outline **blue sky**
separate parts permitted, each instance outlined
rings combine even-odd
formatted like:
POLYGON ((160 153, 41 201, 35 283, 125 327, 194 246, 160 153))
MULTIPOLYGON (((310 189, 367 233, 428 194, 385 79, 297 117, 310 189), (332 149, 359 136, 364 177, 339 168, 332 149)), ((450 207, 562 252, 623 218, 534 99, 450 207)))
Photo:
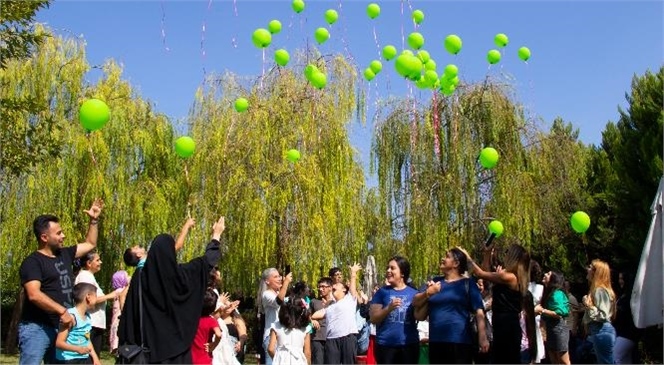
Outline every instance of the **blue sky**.
MULTIPOLYGON (((351 56, 361 72, 379 54, 378 48, 391 44, 402 50, 402 37, 415 30, 410 11, 420 8, 426 15, 418 30, 426 38, 424 47, 436 61, 440 71, 448 62, 459 66, 461 79, 470 82, 482 80, 488 75, 510 82, 515 89, 517 100, 524 104, 531 116, 540 118, 545 129, 557 115, 579 128, 581 141, 597 144, 601 143, 601 132, 609 120, 618 120, 617 106, 625 106, 625 93, 629 91, 633 74, 641 75, 648 69, 655 71, 664 63, 664 7, 661 1, 376 1, 381 7, 380 17, 370 21, 365 12, 368 1, 306 1, 306 9, 298 15, 291 8, 290 1, 219 0, 191 1, 56 1, 38 14, 38 21, 46 23, 58 33, 84 37, 87 43, 87 58, 92 65, 99 65, 111 57, 123 64, 125 76, 143 97, 155 103, 158 110, 179 121, 186 117, 195 91, 201 84, 205 74, 231 72, 244 76, 260 76, 263 69, 273 66, 272 55, 276 48, 286 48, 292 55, 296 49, 315 44, 313 33, 317 27, 328 26, 332 37, 319 48, 324 53, 342 53, 351 56), (284 27, 267 49, 263 64, 263 53, 251 43, 253 29, 266 26, 271 19, 280 20, 284 27), (485 54, 494 47, 493 38, 496 33, 506 33, 510 40, 499 64, 489 67, 485 54), (447 34, 457 34, 463 39, 463 50, 454 57, 444 50, 443 41, 447 34), (323 13, 331 7, 339 12, 339 21, 330 27, 325 23, 323 13), (517 58, 517 48, 527 45, 533 53, 527 64, 517 58)), ((379 98, 412 93, 406 82, 399 78, 392 63, 383 62, 383 70, 368 87, 370 106, 379 98)), ((373 123, 369 120, 366 125, 350 124, 351 138, 364 165, 368 165, 373 123)), ((99 75, 92 71, 87 79, 94 83, 99 75)), ((431 96, 416 89, 414 95, 424 97, 431 96)))

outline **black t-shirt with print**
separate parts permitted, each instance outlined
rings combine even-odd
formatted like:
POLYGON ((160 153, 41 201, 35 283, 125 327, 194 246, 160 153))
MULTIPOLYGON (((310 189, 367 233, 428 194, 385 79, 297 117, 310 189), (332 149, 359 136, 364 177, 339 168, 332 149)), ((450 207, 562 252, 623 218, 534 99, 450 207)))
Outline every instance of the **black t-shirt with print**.
MULTIPOLYGON (((67 308, 73 307, 72 292, 74 281, 72 270, 72 263, 75 257, 77 245, 63 248, 53 258, 36 251, 29 255, 22 263, 19 271, 21 280, 21 285, 31 281, 37 280, 41 282, 41 291, 56 302, 67 308)), ((59 315, 56 313, 48 313, 31 302, 26 296, 22 313, 22 321, 38 323, 58 327, 59 323, 59 315)))

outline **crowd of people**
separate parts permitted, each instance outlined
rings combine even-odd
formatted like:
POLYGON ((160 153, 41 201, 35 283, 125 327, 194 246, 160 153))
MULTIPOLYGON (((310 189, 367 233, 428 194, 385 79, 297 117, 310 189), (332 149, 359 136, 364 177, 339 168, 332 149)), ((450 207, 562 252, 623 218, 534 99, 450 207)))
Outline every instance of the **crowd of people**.
POLYGON ((344 279, 344 268, 335 267, 316 281, 316 297, 306 282, 293 282, 293 273, 270 268, 263 270, 256 298, 257 324, 250 329, 238 309, 240 302, 221 291, 221 275, 217 265, 221 256, 221 236, 226 227, 223 216, 215 222, 203 256, 178 264, 176 252, 183 248, 187 234, 196 222, 188 218, 177 238, 165 233, 155 236, 148 249, 133 245, 124 252, 124 264, 134 268, 132 277, 124 269, 113 274, 110 292, 105 293, 95 278, 102 264, 96 245, 103 202, 97 199, 87 211, 90 223, 85 242, 67 248, 63 244, 65 237, 57 217, 43 214, 33 221, 33 230, 39 247, 22 262, 20 275, 26 298, 18 331, 21 364, 80 363, 100 364, 104 334, 108 332, 108 347, 119 363, 218 364, 244 364, 249 332, 253 332, 261 364, 457 364, 604 363, 631 363, 640 332, 633 325, 629 303, 631 276, 625 272, 619 274, 619 295, 612 288, 609 264, 594 259, 587 268, 588 293, 579 301, 569 290, 569 283, 558 270, 544 271, 523 246, 514 244, 500 250, 494 245, 485 248, 480 263, 460 246, 447 250, 440 261, 440 272, 418 288, 412 281, 410 264, 404 256, 394 256, 387 261, 383 282, 364 294, 358 284, 362 268, 358 263, 348 267, 349 279, 344 279), (106 322, 107 302, 112 301, 111 322, 106 322))

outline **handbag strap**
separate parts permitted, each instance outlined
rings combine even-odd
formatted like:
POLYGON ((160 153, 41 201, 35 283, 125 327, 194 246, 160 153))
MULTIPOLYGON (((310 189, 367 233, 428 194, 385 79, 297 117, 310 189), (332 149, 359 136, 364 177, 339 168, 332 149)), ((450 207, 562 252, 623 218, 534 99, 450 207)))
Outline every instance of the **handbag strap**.
POLYGON ((142 294, 142 289, 141 285, 142 279, 141 275, 142 271, 142 268, 139 268, 138 271, 139 279, 138 277, 139 285, 139 326, 141 341, 141 348, 144 348, 144 343, 143 324, 143 315, 142 294))

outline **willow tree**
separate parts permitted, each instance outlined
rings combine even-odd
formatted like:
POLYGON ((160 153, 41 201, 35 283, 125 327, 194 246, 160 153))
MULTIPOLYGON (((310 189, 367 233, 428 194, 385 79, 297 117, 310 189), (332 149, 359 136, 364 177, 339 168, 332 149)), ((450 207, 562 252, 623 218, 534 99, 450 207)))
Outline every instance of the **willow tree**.
POLYGON ((135 95, 130 85, 121 79, 121 70, 112 60, 103 65, 103 76, 96 85, 87 85, 83 77, 90 68, 85 59, 84 47, 81 40, 49 37, 27 62, 10 62, 2 74, 2 98, 21 98, 31 95, 37 103, 44 106, 44 111, 37 114, 27 112, 14 114, 12 122, 18 131, 30 131, 26 126, 36 124, 46 117, 57 123, 48 137, 57 141, 57 156, 37 163, 30 169, 19 175, 2 177, 0 208, 0 249, 8 256, 2 267, 3 292, 19 289, 18 270, 21 261, 37 246, 31 231, 32 221, 39 214, 49 213, 60 216, 68 244, 83 240, 87 227, 87 220, 83 212, 97 196, 103 198, 105 202, 98 247, 105 263, 98 279, 103 288, 108 289, 112 272, 122 267, 120 253, 131 244, 146 244, 156 234, 165 231, 175 232, 187 210, 177 205, 179 190, 175 182, 177 162, 172 151, 172 127, 166 118, 155 114, 149 104, 135 95), (78 109, 82 101, 93 96, 106 101, 112 111, 111 121, 101 130, 87 133, 78 122, 78 109))
POLYGON ((190 162, 183 160, 188 198, 193 214, 204 218, 207 226, 217 214, 226 214, 228 252, 221 267, 227 286, 254 289, 260 272, 267 267, 283 268, 290 264, 296 278, 314 282, 334 264, 345 265, 359 259, 366 250, 367 229, 362 206, 364 187, 363 172, 355 156, 346 128, 356 110, 358 96, 355 92, 357 75, 354 67, 341 57, 325 57, 309 54, 299 56, 300 62, 292 68, 274 68, 260 81, 243 81, 232 75, 213 78, 198 92, 190 118, 191 135, 197 142, 197 152, 190 162), (320 91, 307 83, 302 74, 308 58, 328 77, 328 85, 320 91), (236 97, 246 97, 250 104, 248 111, 239 114, 232 108, 236 97), (288 149, 298 149, 303 157, 294 163, 284 158, 288 149))
MULTIPOLYGON (((545 136, 540 135, 535 124, 526 118, 524 111, 510 96, 508 88, 488 81, 461 87, 453 97, 446 97, 436 94, 425 104, 413 99, 398 100, 383 106, 379 112, 379 122, 372 147, 372 167, 378 174, 380 195, 383 199, 381 213, 389 224, 382 229, 386 244, 377 246, 377 255, 383 260, 395 253, 406 254, 411 261, 414 279, 423 280, 429 272, 437 272, 438 262, 446 249, 459 245, 471 249, 481 244, 487 236, 487 223, 496 218, 504 224, 505 234, 499 240, 500 244, 519 242, 529 249, 537 244, 542 235, 552 233, 540 225, 547 210, 542 208, 547 202, 541 184, 551 171, 543 168, 560 162, 559 156, 542 154, 549 149, 551 144, 544 144, 545 136), (493 170, 485 170, 478 162, 479 151, 488 145, 500 151, 500 161, 493 170), (539 163, 544 158, 548 163, 539 163)), ((577 170, 585 168, 581 162, 577 170)), ((566 222, 558 222, 559 227, 566 222)))

